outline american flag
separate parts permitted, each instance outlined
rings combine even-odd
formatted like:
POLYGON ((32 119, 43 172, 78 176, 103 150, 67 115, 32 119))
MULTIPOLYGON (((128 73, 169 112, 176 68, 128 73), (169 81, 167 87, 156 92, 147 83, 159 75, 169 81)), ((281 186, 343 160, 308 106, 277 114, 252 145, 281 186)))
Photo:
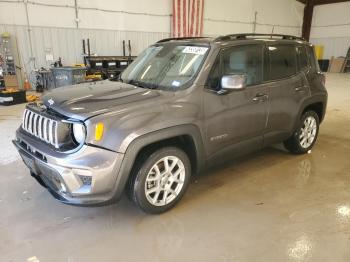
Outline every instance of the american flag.
POLYGON ((173 0, 173 8, 172 27, 172 31, 173 37, 184 37, 201 36, 203 29, 203 20, 204 0, 173 0))

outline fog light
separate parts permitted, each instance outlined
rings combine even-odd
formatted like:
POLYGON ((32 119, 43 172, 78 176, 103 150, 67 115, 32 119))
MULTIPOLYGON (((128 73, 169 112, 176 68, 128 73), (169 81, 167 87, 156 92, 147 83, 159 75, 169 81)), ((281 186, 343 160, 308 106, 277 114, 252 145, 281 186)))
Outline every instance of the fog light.
POLYGON ((79 177, 83 184, 84 185, 90 186, 92 182, 92 178, 91 176, 87 176, 79 175, 79 177))

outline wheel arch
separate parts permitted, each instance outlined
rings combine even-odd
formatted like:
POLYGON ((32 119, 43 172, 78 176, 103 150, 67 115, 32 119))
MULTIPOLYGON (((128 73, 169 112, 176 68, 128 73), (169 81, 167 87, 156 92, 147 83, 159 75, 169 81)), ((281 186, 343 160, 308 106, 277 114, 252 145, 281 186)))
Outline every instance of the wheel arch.
POLYGON ((191 163, 192 168, 192 173, 198 173, 204 166, 204 160, 205 156, 202 137, 198 127, 194 125, 191 124, 187 125, 183 125, 167 128, 149 133, 136 138, 128 145, 117 179, 116 184, 117 188, 115 197, 118 198, 124 190, 126 184, 135 162, 141 154, 167 146, 177 146, 187 153, 191 163))
POLYGON ((320 123, 323 121, 324 116, 324 112, 325 108, 323 102, 315 102, 310 104, 305 107, 301 114, 301 117, 305 112, 309 111, 313 111, 318 115, 320 123))
POLYGON ((293 133, 298 124, 302 116, 306 111, 311 110, 315 111, 319 117, 320 124, 323 120, 325 115, 327 103, 327 95, 325 94, 321 94, 317 95, 313 95, 313 96, 306 99, 302 102, 299 108, 298 116, 295 120, 293 131, 293 133))

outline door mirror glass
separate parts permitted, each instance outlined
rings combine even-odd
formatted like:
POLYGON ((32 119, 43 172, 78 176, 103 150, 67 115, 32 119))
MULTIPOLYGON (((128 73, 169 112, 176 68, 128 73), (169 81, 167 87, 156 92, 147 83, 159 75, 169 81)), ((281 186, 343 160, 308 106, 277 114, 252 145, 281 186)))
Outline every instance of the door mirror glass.
POLYGON ((233 75, 224 75, 221 79, 221 86, 223 90, 228 91, 241 90, 245 88, 246 87, 247 77, 245 74, 235 74, 233 75))

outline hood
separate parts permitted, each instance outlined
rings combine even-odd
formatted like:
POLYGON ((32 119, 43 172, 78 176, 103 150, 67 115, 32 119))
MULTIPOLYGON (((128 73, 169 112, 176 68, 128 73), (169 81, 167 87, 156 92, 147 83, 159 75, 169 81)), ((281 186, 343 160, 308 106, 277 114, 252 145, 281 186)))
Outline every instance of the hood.
POLYGON ((53 90, 44 95, 42 99, 46 107, 50 108, 59 113, 70 118, 73 118, 84 121, 88 118, 105 113, 128 108, 137 105, 151 102, 150 100, 158 99, 165 96, 164 92, 136 87, 135 86, 124 83, 106 80, 97 82, 87 83, 72 86, 62 87, 53 90))

